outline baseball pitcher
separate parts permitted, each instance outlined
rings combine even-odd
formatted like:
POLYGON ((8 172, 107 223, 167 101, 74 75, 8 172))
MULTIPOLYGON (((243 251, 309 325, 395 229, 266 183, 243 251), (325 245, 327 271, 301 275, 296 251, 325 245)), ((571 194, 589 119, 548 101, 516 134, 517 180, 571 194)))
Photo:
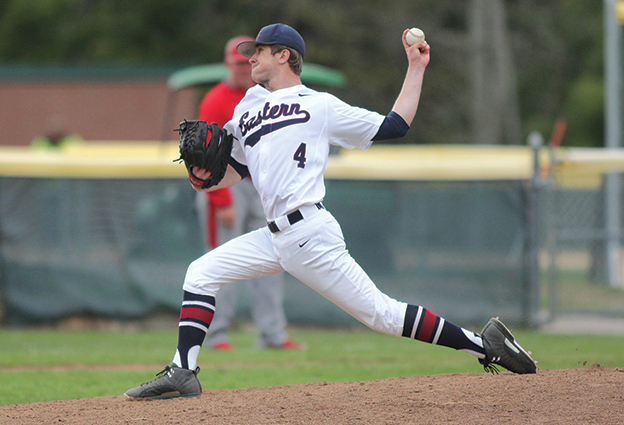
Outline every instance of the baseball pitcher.
POLYGON ((317 92, 301 84, 300 76, 305 50, 304 40, 296 30, 284 24, 274 24, 262 28, 255 40, 238 44, 238 51, 249 58, 252 68, 252 78, 258 84, 249 90, 236 108, 232 119, 221 129, 212 127, 181 139, 181 152, 202 151, 200 155, 180 154, 188 167, 190 183, 198 190, 212 190, 233 185, 249 174, 262 200, 267 226, 238 237, 200 257, 189 266, 184 282, 178 344, 173 360, 154 380, 125 392, 130 399, 150 399, 199 396, 202 392, 198 378, 197 356, 212 318, 219 288, 232 282, 263 277, 286 271, 373 330, 461 350, 476 357, 486 370, 496 372, 496 364, 516 373, 536 373, 537 364, 497 318, 490 319, 479 335, 453 324, 424 307, 395 300, 381 292, 348 252, 339 224, 322 203, 325 193, 323 174, 327 166, 330 145, 366 150, 374 141, 401 137, 406 134, 418 108, 425 69, 430 60, 430 46, 423 40, 409 44, 404 30, 402 41, 409 64, 402 88, 390 113, 386 116, 349 105, 330 94, 317 92), (220 151, 228 153, 227 165, 217 157, 220 151), (205 155, 213 156, 207 160, 197 158, 205 155))

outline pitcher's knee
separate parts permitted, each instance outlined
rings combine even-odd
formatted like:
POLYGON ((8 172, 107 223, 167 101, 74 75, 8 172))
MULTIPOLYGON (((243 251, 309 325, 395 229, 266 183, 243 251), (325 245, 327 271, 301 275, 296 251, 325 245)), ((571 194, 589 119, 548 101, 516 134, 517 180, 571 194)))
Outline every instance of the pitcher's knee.
POLYGON ((184 281, 183 290, 198 294, 215 296, 220 286, 210 275, 209 269, 207 266, 204 257, 201 257, 194 261, 188 266, 184 281))

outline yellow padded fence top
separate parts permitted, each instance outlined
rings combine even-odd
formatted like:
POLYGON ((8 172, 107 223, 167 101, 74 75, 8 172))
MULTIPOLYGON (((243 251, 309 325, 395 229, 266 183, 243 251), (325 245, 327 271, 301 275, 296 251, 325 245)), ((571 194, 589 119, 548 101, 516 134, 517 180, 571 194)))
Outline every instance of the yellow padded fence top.
MULTIPOLYGON (((527 180, 533 176, 533 153, 528 146, 459 145, 379 145, 371 147, 368 151, 342 149, 339 154, 331 156, 325 176, 330 179, 386 180, 527 180)), ((0 176, 44 178, 187 178, 184 165, 173 161, 179 157, 177 141, 159 142, 104 141, 100 142, 93 141, 67 145, 61 148, 35 149, 30 147, 0 146, 0 176)), ((550 161, 554 158, 556 174, 562 178, 576 178, 582 181, 594 181, 596 177, 608 171, 624 171, 624 149, 571 148, 556 150, 552 156, 545 148, 540 153, 541 168, 546 172, 550 161)))
POLYGON ((66 146, 61 148, 35 149, 27 147, 0 147, 0 175, 17 177, 60 178, 161 178, 185 177, 185 167, 172 161, 179 157, 177 142, 85 142, 66 146))
POLYGON ((340 179, 387 180, 508 180, 529 179, 532 174, 532 154, 529 148, 515 147, 460 145, 412 145, 408 146, 388 145, 372 146, 368 151, 356 150, 343 150, 338 156, 330 158, 326 177, 340 179))

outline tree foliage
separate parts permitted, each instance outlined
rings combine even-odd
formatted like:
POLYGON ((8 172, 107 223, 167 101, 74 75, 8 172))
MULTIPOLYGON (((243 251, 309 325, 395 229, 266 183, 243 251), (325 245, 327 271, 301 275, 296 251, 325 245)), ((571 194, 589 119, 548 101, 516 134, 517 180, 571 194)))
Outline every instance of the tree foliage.
MULTIPOLYGON (((403 29, 415 26, 423 28, 432 47, 432 59, 427 73, 420 111, 406 141, 428 143, 469 143, 470 98, 468 67, 474 53, 468 38, 468 0, 309 0, 303 1, 253 0, 5 0, 0 3, 0 63, 5 66, 24 65, 71 65, 184 66, 221 61, 224 42, 238 34, 255 35, 262 26, 277 22, 287 23, 298 29, 306 40, 307 51, 306 60, 340 69, 347 74, 350 87, 339 95, 348 102, 384 113, 389 111, 401 86, 407 63, 400 40, 403 29)), ((597 106, 602 77, 602 2, 598 0, 504 0, 517 80, 518 100, 524 135, 535 129, 547 135, 560 114, 578 115, 586 96, 597 106)), ((586 144, 601 144, 601 126, 594 125, 585 140, 586 144)), ((603 111, 599 108, 591 113, 599 116, 603 111)), ((579 136, 575 143, 585 144, 579 136)))

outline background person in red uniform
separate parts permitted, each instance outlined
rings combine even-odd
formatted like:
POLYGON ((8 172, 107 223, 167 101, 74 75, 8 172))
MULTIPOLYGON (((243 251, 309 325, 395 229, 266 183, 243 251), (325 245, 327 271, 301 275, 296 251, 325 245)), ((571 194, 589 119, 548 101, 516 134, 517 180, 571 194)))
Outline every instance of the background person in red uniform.
MULTIPOLYGON (((239 235, 266 225, 266 218, 257 192, 250 179, 246 178, 233 188, 198 193, 198 206, 201 222, 205 229, 207 249, 212 249, 239 235)), ((228 72, 228 78, 208 92, 200 104, 198 118, 209 123, 214 122, 222 126, 231 119, 235 107, 244 96, 247 90, 255 84, 251 78, 251 66, 248 59, 239 53, 236 48, 240 42, 254 40, 249 37, 240 36, 232 39, 226 44, 224 62, 228 72)), ((286 327, 287 322, 283 306, 283 274, 249 281, 252 298, 252 316, 258 331, 258 345, 262 348, 300 349, 303 347, 288 338, 286 327)), ((226 351, 234 349, 227 337, 227 331, 231 328, 236 314, 237 296, 240 285, 228 285, 219 291, 219 300, 214 317, 205 341, 205 345, 214 349, 226 351)))

